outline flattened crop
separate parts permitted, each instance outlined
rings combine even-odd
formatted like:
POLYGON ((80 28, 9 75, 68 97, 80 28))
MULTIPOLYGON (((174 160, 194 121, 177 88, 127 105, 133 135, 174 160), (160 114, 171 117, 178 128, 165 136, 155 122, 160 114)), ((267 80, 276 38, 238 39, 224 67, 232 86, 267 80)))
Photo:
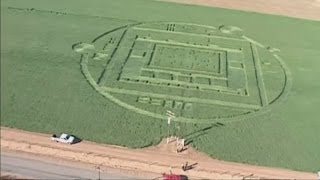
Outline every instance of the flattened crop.
POLYGON ((130 110, 146 115, 158 118, 165 118, 164 113, 168 110, 174 111, 178 116, 177 120, 188 122, 203 122, 232 121, 242 119, 239 117, 255 115, 266 109, 273 103, 278 101, 290 89, 290 74, 282 60, 272 49, 247 37, 240 28, 233 26, 208 26, 182 23, 163 22, 159 23, 140 23, 119 28, 95 39, 92 43, 85 46, 96 50, 83 53, 77 49, 83 49, 84 44, 78 44, 74 46, 76 52, 81 53, 81 70, 90 84, 100 93, 109 99, 130 110), (91 68, 96 61, 100 62, 101 68, 91 68), (276 81, 277 86, 271 85, 270 81, 276 81), (95 78, 90 74, 98 74, 95 78), (152 99, 152 101, 146 101, 142 99, 152 99))

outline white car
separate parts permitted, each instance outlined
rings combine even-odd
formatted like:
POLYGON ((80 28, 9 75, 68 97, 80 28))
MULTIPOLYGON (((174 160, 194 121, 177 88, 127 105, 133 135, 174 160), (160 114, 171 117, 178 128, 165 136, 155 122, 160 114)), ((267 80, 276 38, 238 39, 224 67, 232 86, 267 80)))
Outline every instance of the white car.
POLYGON ((57 142, 59 142, 67 144, 73 144, 75 140, 75 136, 64 133, 63 133, 59 136, 58 136, 55 134, 52 135, 51 140, 57 142))

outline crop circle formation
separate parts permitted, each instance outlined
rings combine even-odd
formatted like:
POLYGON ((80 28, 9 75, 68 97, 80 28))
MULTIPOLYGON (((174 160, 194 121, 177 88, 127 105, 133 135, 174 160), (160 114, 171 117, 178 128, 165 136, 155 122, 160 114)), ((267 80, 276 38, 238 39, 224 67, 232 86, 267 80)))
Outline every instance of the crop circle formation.
POLYGON ((280 50, 261 44, 246 36, 239 27, 222 25, 217 27, 182 23, 160 22, 158 23, 142 23, 120 27, 99 36, 90 43, 79 43, 74 45, 72 49, 81 54, 81 69, 86 79, 99 93, 121 106, 135 112, 157 118, 166 118, 165 113, 168 110, 175 112, 178 121, 211 123, 233 121, 257 114, 276 102, 280 101, 288 91, 290 78, 289 72, 282 60, 277 54, 280 50))

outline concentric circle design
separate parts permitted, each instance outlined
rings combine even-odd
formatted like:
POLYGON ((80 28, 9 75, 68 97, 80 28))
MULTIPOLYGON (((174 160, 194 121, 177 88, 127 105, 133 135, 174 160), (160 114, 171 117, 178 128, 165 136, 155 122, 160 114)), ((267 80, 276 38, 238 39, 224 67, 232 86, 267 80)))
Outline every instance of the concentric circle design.
POLYGON ((121 27, 105 33, 94 39, 92 43, 79 43, 74 45, 72 49, 81 54, 81 70, 90 84, 100 93, 117 104, 132 111, 156 118, 165 118, 165 111, 170 110, 176 114, 178 121, 211 123, 232 121, 243 119, 269 107, 273 103, 279 101, 289 90, 291 80, 289 71, 277 53, 281 50, 265 46, 246 36, 239 27, 222 25, 216 27, 193 24, 165 22, 157 23, 143 23, 121 27))

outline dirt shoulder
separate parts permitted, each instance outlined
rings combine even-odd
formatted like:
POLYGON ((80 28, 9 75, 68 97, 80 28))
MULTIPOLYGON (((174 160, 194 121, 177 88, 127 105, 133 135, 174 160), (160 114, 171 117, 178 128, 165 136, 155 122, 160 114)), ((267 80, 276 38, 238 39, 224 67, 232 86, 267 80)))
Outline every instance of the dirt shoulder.
POLYGON ((199 178, 236 179, 247 177, 255 178, 290 179, 317 179, 316 174, 281 169, 256 166, 242 164, 215 160, 201 153, 197 152, 191 148, 178 155, 174 150, 174 142, 167 144, 164 142, 157 146, 141 149, 131 149, 120 147, 93 143, 86 141, 73 145, 67 145, 56 143, 50 141, 50 135, 37 133, 33 133, 14 129, 5 128, 1 127, 1 148, 5 150, 19 151, 69 160, 77 161, 82 163, 99 164, 106 167, 117 168, 127 170, 131 170, 139 172, 149 172, 155 174, 159 174, 171 171, 175 173, 184 174, 190 177, 199 178), (180 166, 187 162, 191 164, 197 163, 193 169, 183 172, 180 166))
POLYGON ((230 9, 234 9, 248 11, 270 14, 286 16, 304 19, 316 20, 320 21, 320 0, 262 0, 158 0, 161 1, 166 1, 179 3, 194 4, 208 6, 218 7, 230 9))

